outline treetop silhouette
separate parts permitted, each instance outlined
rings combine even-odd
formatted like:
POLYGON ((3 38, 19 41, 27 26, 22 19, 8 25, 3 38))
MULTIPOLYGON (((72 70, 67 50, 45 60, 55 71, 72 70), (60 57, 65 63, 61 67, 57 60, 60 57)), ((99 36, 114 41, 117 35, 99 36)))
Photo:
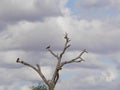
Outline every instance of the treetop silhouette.
POLYGON ((64 61, 62 61, 62 58, 68 48, 71 46, 70 41, 72 41, 68 38, 68 34, 66 32, 64 37, 65 41, 63 49, 60 54, 57 54, 52 50, 50 45, 47 47, 46 48, 57 60, 57 62, 52 76, 50 80, 47 79, 42 72, 41 69, 40 65, 36 64, 36 66, 34 66, 28 63, 29 62, 21 61, 18 57, 16 61, 16 62, 22 64, 31 68, 35 70, 39 75, 48 87, 48 90, 54 90, 54 89, 59 78, 59 71, 62 70, 63 66, 67 64, 74 63, 79 63, 83 61, 85 61, 82 57, 83 54, 88 52, 86 50, 85 48, 81 53, 80 51, 80 54, 78 56, 70 60, 64 61))

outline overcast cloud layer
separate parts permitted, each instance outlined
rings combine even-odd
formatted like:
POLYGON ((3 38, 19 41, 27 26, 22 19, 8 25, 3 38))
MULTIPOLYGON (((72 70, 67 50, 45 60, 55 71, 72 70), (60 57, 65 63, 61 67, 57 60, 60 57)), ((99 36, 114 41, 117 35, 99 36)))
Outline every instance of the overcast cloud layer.
POLYGON ((69 36, 71 40, 71 46, 67 53, 65 54, 64 59, 67 60, 74 57, 80 53, 83 49, 87 49, 89 53, 82 56, 86 61, 82 63, 74 64, 65 66, 60 73, 60 79, 55 89, 58 90, 119 90, 120 80, 120 44, 119 40, 120 36, 120 1, 116 0, 75 0, 74 2, 70 0, 1 0, 0 3, 0 62, 0 90, 30 90, 30 88, 34 83, 38 83, 41 79, 33 70, 20 64, 16 64, 16 58, 20 57, 21 59, 34 65, 37 63, 41 65, 43 72, 48 79, 51 77, 56 60, 55 59, 45 48, 50 44, 53 51, 60 53, 64 44, 64 34, 65 32, 69 33, 69 36))

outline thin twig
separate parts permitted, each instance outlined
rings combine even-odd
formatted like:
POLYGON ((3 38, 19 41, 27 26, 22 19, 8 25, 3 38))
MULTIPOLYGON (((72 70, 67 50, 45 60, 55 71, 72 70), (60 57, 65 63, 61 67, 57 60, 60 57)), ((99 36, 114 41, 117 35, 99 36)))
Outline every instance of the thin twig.
POLYGON ((72 45, 69 44, 70 40, 68 37, 68 35, 69 34, 65 33, 65 38, 64 36, 65 42, 63 50, 60 55, 60 59, 61 59, 66 50, 72 45))

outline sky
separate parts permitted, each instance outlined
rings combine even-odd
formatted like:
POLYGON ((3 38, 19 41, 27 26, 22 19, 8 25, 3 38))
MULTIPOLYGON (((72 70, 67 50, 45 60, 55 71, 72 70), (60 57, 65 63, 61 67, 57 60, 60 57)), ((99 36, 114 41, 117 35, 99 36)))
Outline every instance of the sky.
POLYGON ((64 33, 67 32, 69 37, 71 40, 71 47, 67 51, 64 56, 63 61, 68 60, 75 57, 85 48, 89 53, 85 54, 81 57, 85 59, 85 62, 79 63, 75 63, 65 66, 60 73, 60 78, 54 90, 119 90, 120 82, 120 44, 119 40, 120 36, 120 0, 0 0, 0 74, 0 90, 30 90, 30 87, 35 84, 43 81, 36 72, 30 68, 16 63, 16 59, 19 57, 22 60, 28 62, 33 65, 40 64, 42 71, 49 80, 52 75, 56 62, 55 58, 45 49, 48 45, 51 45, 51 49, 55 52, 60 53, 63 47, 64 43, 64 33))

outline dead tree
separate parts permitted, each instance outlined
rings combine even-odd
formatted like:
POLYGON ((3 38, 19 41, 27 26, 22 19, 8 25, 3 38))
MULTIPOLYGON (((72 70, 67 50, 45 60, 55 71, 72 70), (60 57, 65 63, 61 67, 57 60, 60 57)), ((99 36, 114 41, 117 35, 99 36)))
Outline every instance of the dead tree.
POLYGON ((24 65, 30 67, 36 71, 48 87, 48 90, 54 90, 54 89, 59 78, 59 72, 63 67, 64 65, 72 63, 79 63, 85 60, 81 57, 85 52, 88 53, 86 52, 88 51, 84 50, 81 52, 80 53, 78 56, 70 60, 64 61, 62 61, 62 58, 66 51, 71 45, 69 44, 70 40, 68 37, 68 35, 66 32, 64 38, 65 39, 65 43, 62 51, 60 54, 55 54, 57 53, 53 52, 53 49, 52 51, 50 46, 46 47, 47 50, 57 59, 57 63, 53 74, 51 79, 49 80, 45 77, 41 70, 40 65, 36 64, 36 66, 34 66, 24 61, 21 61, 18 57, 16 61, 16 62, 24 65))

